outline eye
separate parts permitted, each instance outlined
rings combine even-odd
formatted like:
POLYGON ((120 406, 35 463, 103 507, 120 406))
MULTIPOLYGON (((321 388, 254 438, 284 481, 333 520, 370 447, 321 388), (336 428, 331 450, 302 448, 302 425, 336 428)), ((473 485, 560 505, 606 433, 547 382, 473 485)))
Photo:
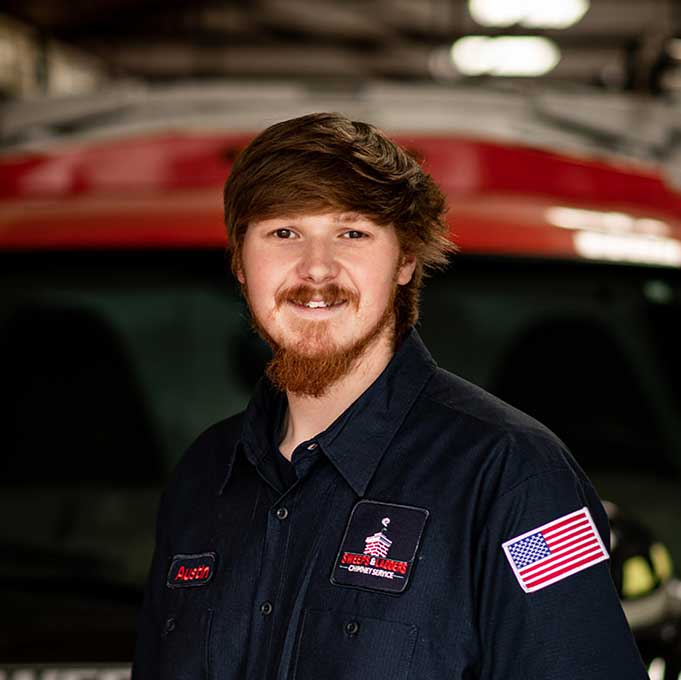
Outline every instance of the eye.
POLYGON ((361 239, 369 236, 364 232, 357 230, 348 230, 342 234, 342 237, 348 239, 361 239))
POLYGON ((291 229, 285 228, 280 228, 272 232, 275 237, 279 239, 291 239, 296 237, 296 234, 291 229))

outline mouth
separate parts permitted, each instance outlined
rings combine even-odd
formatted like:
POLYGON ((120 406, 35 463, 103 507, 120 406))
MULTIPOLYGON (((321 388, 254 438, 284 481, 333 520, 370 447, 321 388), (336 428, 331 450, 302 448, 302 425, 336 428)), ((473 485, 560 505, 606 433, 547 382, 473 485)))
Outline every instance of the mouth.
POLYGON ((346 303, 346 300, 341 300, 334 302, 329 302, 322 300, 312 300, 304 302, 294 301, 293 300, 293 304, 300 307, 304 307, 308 309, 328 309, 340 306, 346 303))
POLYGON ((307 318, 316 319, 325 319, 333 316, 341 310, 347 305, 347 300, 342 299, 334 302, 322 300, 309 300, 305 301, 293 300, 288 301, 291 308, 298 314, 307 318))
POLYGON ((356 309, 358 305, 358 295, 352 291, 333 283, 320 287, 314 287, 304 284, 292 287, 281 291, 275 300, 277 308, 283 306, 299 317, 312 320, 318 320, 331 319, 342 314, 351 305, 356 309))

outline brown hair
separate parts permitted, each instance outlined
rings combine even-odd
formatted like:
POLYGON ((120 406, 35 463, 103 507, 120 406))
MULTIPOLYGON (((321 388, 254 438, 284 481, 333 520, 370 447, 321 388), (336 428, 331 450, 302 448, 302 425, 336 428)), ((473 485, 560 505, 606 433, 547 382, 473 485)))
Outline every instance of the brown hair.
POLYGON ((354 121, 335 113, 315 113, 281 122, 267 128, 252 141, 237 158, 224 189, 224 211, 232 257, 232 270, 238 266, 244 235, 250 222, 281 216, 334 210, 360 213, 380 225, 394 225, 404 255, 416 257, 416 267, 412 280, 399 288, 395 301, 396 341, 417 321, 419 295, 424 274, 447 263, 447 254, 456 249, 449 240, 445 216, 446 206, 443 194, 415 158, 370 124, 354 121))

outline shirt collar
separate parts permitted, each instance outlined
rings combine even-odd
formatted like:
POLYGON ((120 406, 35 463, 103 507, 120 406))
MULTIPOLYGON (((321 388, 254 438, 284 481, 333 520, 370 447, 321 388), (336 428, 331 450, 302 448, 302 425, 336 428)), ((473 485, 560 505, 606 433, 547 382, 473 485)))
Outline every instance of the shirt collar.
MULTIPOLYGON (((323 452, 359 497, 363 496, 388 446, 437 366, 416 331, 412 328, 384 370, 369 388, 324 431, 314 438, 323 452)), ((264 377, 259 383, 244 414, 241 437, 237 445, 252 464, 257 465, 271 451, 272 428, 280 422, 281 410, 285 405, 285 395, 274 388, 264 377)), ((228 484, 230 470, 222 485, 221 490, 228 484)))

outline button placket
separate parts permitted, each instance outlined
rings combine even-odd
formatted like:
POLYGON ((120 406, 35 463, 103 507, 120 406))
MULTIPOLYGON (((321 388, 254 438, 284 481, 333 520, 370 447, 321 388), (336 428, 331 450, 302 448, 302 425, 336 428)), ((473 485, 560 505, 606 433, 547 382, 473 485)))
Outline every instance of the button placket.
POLYGON ((283 580, 281 570, 287 562, 286 555, 289 543, 290 518, 295 502, 296 491, 290 488, 287 493, 275 500, 267 513, 266 525, 260 575, 258 579, 258 586, 254 602, 254 617, 249 656, 249 666, 252 670, 253 677, 264 677, 268 660, 266 652, 269 648, 272 626, 276 625, 279 618, 276 609, 280 594, 279 589, 283 580), (286 497, 286 506, 281 504, 286 497))
POLYGON ((306 477, 310 470, 316 463, 322 450, 320 446, 317 442, 313 441, 306 444, 302 442, 294 452, 292 460, 297 474, 298 480, 297 485, 306 477))

